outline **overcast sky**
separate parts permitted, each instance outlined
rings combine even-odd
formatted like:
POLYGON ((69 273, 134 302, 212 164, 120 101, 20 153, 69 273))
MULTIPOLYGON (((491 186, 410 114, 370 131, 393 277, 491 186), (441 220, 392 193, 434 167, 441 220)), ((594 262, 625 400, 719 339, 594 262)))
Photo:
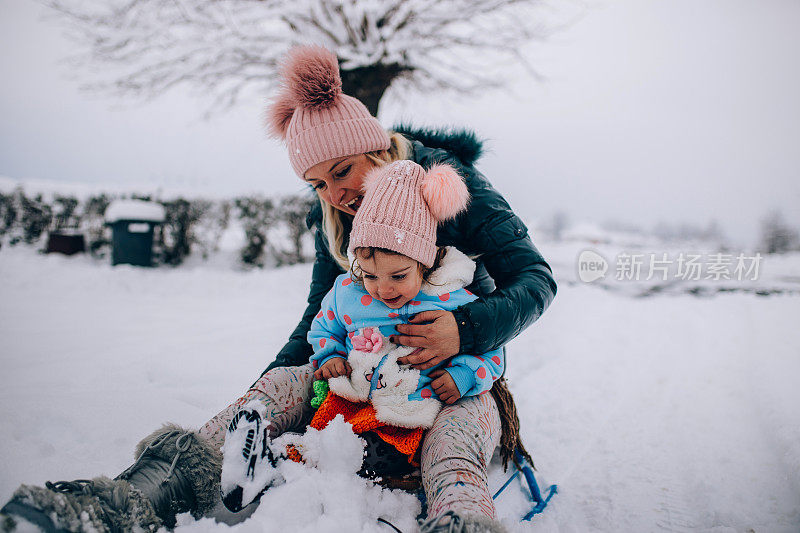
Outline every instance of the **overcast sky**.
MULTIPOLYGON (((580 9, 582 17, 547 42, 530 46, 531 59, 546 80, 540 83, 516 71, 510 93, 494 92, 470 98, 447 95, 411 95, 402 103, 385 98, 379 118, 387 127, 401 118, 420 124, 450 124, 473 127, 487 140, 490 151, 478 165, 525 219, 547 218, 561 209, 573 220, 623 220, 650 228, 658 222, 703 224, 716 218, 734 244, 753 245, 759 220, 769 209, 778 208, 796 228, 800 223, 800 0, 607 0, 580 9)), ((282 145, 265 137, 261 124, 264 100, 249 101, 227 114, 204 121, 201 116, 208 103, 179 90, 144 106, 85 95, 58 60, 75 47, 62 37, 58 25, 40 18, 43 9, 31 0, 0 0, 0 175, 23 181, 35 179, 114 184, 151 183, 217 194, 296 192, 303 188, 291 172, 282 145)))

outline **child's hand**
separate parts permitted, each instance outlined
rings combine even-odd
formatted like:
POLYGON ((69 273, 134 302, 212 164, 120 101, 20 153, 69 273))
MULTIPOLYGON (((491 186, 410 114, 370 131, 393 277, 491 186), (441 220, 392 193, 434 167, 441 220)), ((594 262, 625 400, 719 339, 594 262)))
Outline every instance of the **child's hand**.
POLYGON ((352 370, 348 362, 344 358, 338 357, 334 358, 330 359, 319 368, 314 374, 315 379, 328 379, 344 375, 350 376, 352 370))
POLYGON ((438 369, 428 374, 433 380, 430 384, 432 388, 443 402, 449 405, 455 403, 461 396, 459 390, 450 374, 446 371, 442 369, 438 369))

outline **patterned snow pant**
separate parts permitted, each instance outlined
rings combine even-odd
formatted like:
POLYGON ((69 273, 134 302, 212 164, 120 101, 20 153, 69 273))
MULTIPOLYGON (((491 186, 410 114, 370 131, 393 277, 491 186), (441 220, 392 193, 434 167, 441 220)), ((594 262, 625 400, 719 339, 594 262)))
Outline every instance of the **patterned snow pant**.
MULTIPOLYGON (((487 466, 500 440, 501 427, 498 409, 490 393, 477 396, 461 399, 455 404, 444 407, 423 440, 421 452, 422 479, 428 503, 428 517, 434 517, 451 510, 463 515, 480 515, 495 519, 495 510, 488 484, 487 466)), ((267 372, 244 395, 205 424, 197 433, 216 447, 222 446, 228 424, 237 410, 252 400, 260 400, 267 408, 265 417, 273 421, 275 435, 288 431, 303 431, 314 413, 308 402, 312 396, 313 370, 310 364, 299 367, 280 367, 267 372)))

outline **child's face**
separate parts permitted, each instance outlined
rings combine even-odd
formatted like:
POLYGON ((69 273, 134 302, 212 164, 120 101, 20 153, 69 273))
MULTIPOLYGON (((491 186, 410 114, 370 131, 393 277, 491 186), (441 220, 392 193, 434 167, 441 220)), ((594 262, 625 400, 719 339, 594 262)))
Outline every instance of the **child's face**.
POLYGON ((366 290, 372 297, 381 301, 393 309, 398 309, 410 301, 419 293, 423 279, 419 263, 415 260, 403 255, 388 254, 376 250, 371 258, 366 258, 358 253, 358 264, 363 274, 363 283, 366 290))

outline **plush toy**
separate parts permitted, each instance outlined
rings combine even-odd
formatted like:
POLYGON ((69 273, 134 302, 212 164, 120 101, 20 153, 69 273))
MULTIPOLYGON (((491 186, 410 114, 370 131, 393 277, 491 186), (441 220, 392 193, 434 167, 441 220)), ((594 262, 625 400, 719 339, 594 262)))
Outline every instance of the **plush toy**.
POLYGON ((313 385, 314 397, 310 400, 311 407, 317 410, 327 396, 329 389, 327 380, 314 380, 313 385))

